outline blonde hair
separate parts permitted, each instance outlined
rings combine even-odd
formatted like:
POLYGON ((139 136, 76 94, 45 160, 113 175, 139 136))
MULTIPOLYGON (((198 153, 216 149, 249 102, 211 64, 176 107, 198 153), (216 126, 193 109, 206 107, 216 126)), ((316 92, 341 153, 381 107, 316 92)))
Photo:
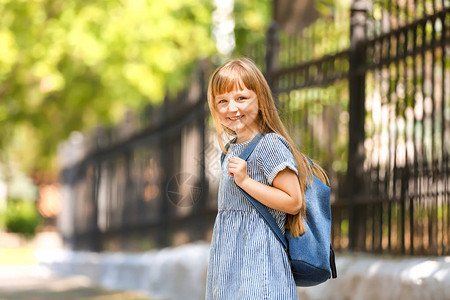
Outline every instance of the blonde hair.
MULTIPOLYGON (((225 132, 229 134, 236 135, 234 131, 222 125, 219 120, 215 102, 215 96, 227 93, 233 90, 242 90, 244 85, 248 89, 253 91, 257 95, 259 110, 257 122, 259 131, 265 133, 276 133, 284 137, 287 142, 297 164, 298 176, 302 198, 303 200, 308 181, 312 184, 313 175, 323 182, 329 184, 328 178, 325 172, 319 165, 314 163, 312 167, 308 160, 295 146, 280 118, 273 99, 271 91, 262 73, 250 59, 246 58, 242 58, 229 61, 218 68, 212 75, 210 79, 207 94, 209 107, 215 123, 216 131, 220 147, 224 153, 228 153, 223 144, 223 133, 225 132)), ((287 214, 285 227, 290 230, 291 235, 295 237, 304 233, 305 231, 303 220, 306 216, 306 206, 302 200, 300 212, 295 215, 287 214)))

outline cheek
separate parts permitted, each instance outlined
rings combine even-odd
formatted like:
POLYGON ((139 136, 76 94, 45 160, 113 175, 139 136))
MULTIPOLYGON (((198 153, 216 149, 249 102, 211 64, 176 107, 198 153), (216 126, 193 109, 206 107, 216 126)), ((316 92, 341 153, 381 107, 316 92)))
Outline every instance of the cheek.
POLYGON ((258 106, 256 105, 249 105, 246 110, 248 111, 246 112, 254 117, 258 115, 258 106))
POLYGON ((226 110, 221 107, 220 107, 216 108, 216 110, 217 116, 222 117, 224 115, 225 111, 226 110))
POLYGON ((228 121, 226 114, 218 110, 217 112, 217 116, 220 123, 222 124, 226 124, 228 121))
POLYGON ((217 116, 220 118, 224 118, 225 116, 225 110, 223 109, 218 109, 217 112, 217 116))

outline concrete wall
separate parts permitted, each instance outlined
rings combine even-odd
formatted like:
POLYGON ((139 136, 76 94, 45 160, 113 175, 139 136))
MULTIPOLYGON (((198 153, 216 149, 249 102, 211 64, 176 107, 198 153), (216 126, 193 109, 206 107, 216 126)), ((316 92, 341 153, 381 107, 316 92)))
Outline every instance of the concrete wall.
MULTIPOLYGON (((37 258, 41 265, 50 267, 53 271, 62 275, 70 275, 81 274, 108 288, 143 291, 154 299, 204 299, 207 266, 208 262, 209 244, 205 243, 200 243, 171 248, 137 254, 123 253, 103 253, 75 252, 57 249, 40 249, 36 251, 37 258)), ((306 288, 299 288, 300 299, 305 300, 314 299, 353 300, 388 299, 450 299, 450 257, 400 258, 381 256, 373 256, 362 254, 338 254, 337 259, 338 277, 318 286, 306 288)))
POLYGON ((300 300, 327 299, 342 300, 347 299, 358 300, 401 299, 416 300, 434 299, 439 300, 450 299, 450 257, 433 257, 419 258, 375 256, 360 254, 348 255, 337 254, 338 278, 314 287, 300 289, 300 300))
POLYGON ((124 253, 98 253, 49 249, 36 249, 36 256, 41 266, 47 266, 56 273, 63 276, 74 275, 85 275, 93 281, 107 288, 115 289, 141 291, 155 299, 182 299, 189 300, 203 299, 205 294, 206 273, 208 261, 209 245, 205 243, 201 244, 193 244, 174 248, 170 248, 138 254, 124 253))

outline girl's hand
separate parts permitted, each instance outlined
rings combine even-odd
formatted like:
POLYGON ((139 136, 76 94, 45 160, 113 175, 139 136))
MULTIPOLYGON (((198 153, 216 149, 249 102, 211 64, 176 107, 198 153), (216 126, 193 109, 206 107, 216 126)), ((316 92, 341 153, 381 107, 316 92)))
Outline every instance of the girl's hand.
POLYGON ((235 183, 239 186, 248 178, 249 178, 247 172, 247 162, 244 160, 238 157, 231 157, 230 159, 229 157, 228 173, 232 176, 234 176, 235 183))

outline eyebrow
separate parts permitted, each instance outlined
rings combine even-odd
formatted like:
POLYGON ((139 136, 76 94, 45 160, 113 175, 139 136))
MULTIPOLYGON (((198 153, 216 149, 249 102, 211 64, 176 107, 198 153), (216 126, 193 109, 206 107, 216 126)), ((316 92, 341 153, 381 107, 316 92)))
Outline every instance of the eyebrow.
MULTIPOLYGON (((236 96, 248 96, 248 92, 247 92, 243 90, 239 91, 237 91, 236 94, 236 96)), ((222 96, 225 94, 220 94, 222 95, 217 95, 216 94, 215 99, 226 99, 226 97, 222 96)))

